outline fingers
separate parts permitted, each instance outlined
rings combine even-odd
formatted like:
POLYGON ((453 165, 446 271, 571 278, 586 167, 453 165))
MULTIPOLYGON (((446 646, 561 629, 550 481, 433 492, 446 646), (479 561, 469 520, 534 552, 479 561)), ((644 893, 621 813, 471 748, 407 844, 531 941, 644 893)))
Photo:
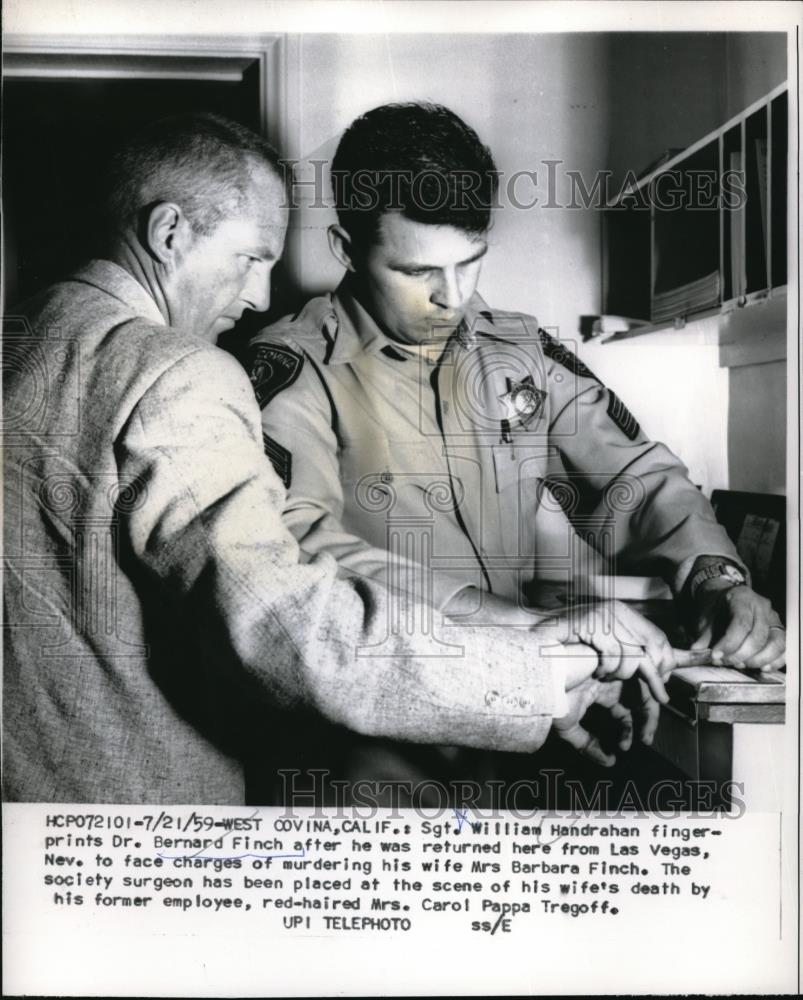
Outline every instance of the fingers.
POLYGON ((756 614, 754 608, 750 620, 751 624, 745 638, 727 657, 728 661, 733 664, 746 664, 747 660, 760 653, 767 644, 769 636, 769 621, 756 614))
POLYGON ((674 654, 667 638, 661 631, 636 612, 620 602, 604 602, 589 609, 578 609, 573 632, 583 641, 597 650, 601 661, 593 675, 599 679, 628 679, 637 672, 644 677, 655 697, 664 704, 668 699, 662 678, 675 667, 674 654))
POLYGON ((722 593, 717 608, 717 619, 724 619, 725 628, 723 633, 712 647, 712 655, 717 660, 722 660, 730 656, 741 646, 753 627, 754 615, 754 605, 752 601, 743 599, 739 592, 742 588, 734 587, 722 593))
POLYGON ((776 658, 776 659, 766 666, 761 668, 763 673, 777 670, 780 670, 786 666, 786 662, 785 651, 784 654, 776 658))
POLYGON ((594 677, 604 677, 615 673, 621 665, 623 650, 612 626, 610 614, 606 615, 604 610, 608 605, 604 602, 588 606, 571 607, 568 612, 569 632, 579 641, 590 646, 596 651, 599 661, 594 677))
POLYGON ((653 698, 648 686, 640 679, 639 684, 641 692, 641 726, 639 735, 641 742, 648 746, 652 744, 658 725, 660 717, 660 704, 653 698))
POLYGON ((594 700, 597 705, 609 710, 612 718, 618 723, 619 735, 617 743, 620 750, 627 751, 632 746, 634 730, 633 715, 628 706, 622 702, 624 686, 622 681, 609 681, 600 685, 594 700))
POLYGON ((629 679, 637 673, 644 681, 655 699, 662 704, 666 704, 669 700, 660 671, 650 656, 647 650, 634 645, 627 668, 621 671, 619 675, 624 679, 629 679))
POLYGON ((645 618, 627 606, 622 606, 625 613, 624 623, 631 633, 638 639, 662 677, 667 676, 676 665, 674 657, 674 652, 668 639, 664 633, 645 618))
POLYGON ((689 649, 690 650, 675 649, 674 651, 677 667, 702 666, 708 666, 712 664, 711 655, 711 650, 707 648, 689 649))
POLYGON ((618 742, 618 746, 623 752, 628 750, 632 747, 634 727, 632 713, 623 705, 618 703, 610 707, 611 716, 620 724, 621 730, 620 736, 618 742))
POLYGON ((620 702, 624 690, 624 686, 622 681, 613 680, 597 684, 598 690, 595 695, 594 702, 598 705, 607 708, 611 708, 620 702))
POLYGON ((595 737, 578 723, 567 729, 559 731, 559 736, 581 754, 603 767, 613 767, 616 759, 614 755, 605 753, 596 737, 595 737))
POLYGON ((713 631, 711 625, 707 624, 702 630, 696 640, 692 643, 690 648, 693 650, 709 648, 713 637, 713 631))
POLYGON ((780 654, 782 639, 775 628, 770 635, 770 626, 779 625, 780 621, 767 600, 746 587, 734 587, 724 593, 721 599, 720 614, 727 622, 725 632, 712 649, 712 659, 716 662, 722 662, 739 666, 745 666, 763 651, 770 641, 774 642, 769 663, 780 654))
POLYGON ((766 671, 779 668, 785 665, 785 630, 779 625, 771 625, 768 630, 768 639, 766 645, 757 653, 745 659, 743 663, 746 668, 766 671))
POLYGON ((539 649, 542 656, 548 655, 559 662, 564 673, 566 691, 571 690, 589 680, 598 671, 599 657, 595 649, 584 643, 567 643, 556 646, 539 649))
POLYGON ((614 628, 614 620, 611 616, 607 621, 603 610, 599 607, 595 607, 588 615, 588 619, 583 626, 583 631, 587 638, 583 639, 597 651, 599 658, 599 662, 594 674, 596 678, 601 679, 615 676, 623 667, 625 663, 625 650, 614 628))

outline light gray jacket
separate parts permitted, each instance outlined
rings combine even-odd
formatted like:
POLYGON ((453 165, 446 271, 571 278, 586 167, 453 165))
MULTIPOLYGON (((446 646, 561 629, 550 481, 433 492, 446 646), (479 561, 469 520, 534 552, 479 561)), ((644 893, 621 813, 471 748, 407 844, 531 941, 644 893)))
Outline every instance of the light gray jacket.
POLYGON ((548 658, 538 659, 536 637, 497 629, 440 629, 437 614, 423 630, 421 607, 395 607, 380 584, 338 580, 336 562, 326 554, 300 565, 298 547, 280 519, 286 491, 263 453, 259 410, 247 377, 231 356, 206 342, 168 329, 151 296, 130 274, 109 261, 95 261, 75 276, 51 288, 6 324, 4 374, 4 795, 10 800, 240 804, 244 797, 243 765, 252 735, 264 740, 279 712, 309 710, 366 735, 499 749, 533 750, 543 742, 552 718, 553 680, 548 658), (410 613, 420 622, 413 632, 388 627, 392 615, 410 613))

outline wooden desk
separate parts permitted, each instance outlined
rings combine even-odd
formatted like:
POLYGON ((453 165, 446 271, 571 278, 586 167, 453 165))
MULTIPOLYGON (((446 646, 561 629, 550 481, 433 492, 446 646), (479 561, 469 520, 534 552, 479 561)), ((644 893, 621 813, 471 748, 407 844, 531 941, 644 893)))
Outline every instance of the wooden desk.
MULTIPOLYGON (((666 685, 671 701, 663 710, 653 746, 655 750, 695 781, 714 782, 727 793, 727 782, 735 782, 745 786, 732 792, 752 811, 780 811, 781 801, 786 684, 784 674, 759 675, 722 667, 691 667, 675 670, 666 685)), ((663 630, 675 647, 688 647, 688 640, 678 620, 674 603, 665 599, 627 602, 663 630)))
POLYGON ((783 729, 786 687, 784 674, 754 675, 724 667, 693 667, 677 669, 666 685, 672 701, 662 711, 653 747, 693 780, 715 783, 724 793, 724 801, 729 802, 730 794, 744 803, 749 811, 780 811, 783 768, 783 729), (728 782, 734 782, 744 787, 734 788, 728 782))
MULTIPOLYGON (((724 794, 725 804, 729 801, 729 783, 736 782, 744 787, 732 790, 750 811, 780 811, 781 801, 786 684, 784 674, 760 675, 722 667, 691 667, 675 670, 666 685, 672 701, 663 710, 652 748, 692 781, 713 782, 724 794)), ((658 626, 676 648, 689 648, 689 638, 681 625, 674 600, 652 596, 660 591, 661 585, 647 578, 617 577, 612 581, 600 578, 595 589, 600 596, 617 596, 658 626)), ((545 587, 539 595, 545 606, 561 607, 567 596, 557 588, 545 587)))

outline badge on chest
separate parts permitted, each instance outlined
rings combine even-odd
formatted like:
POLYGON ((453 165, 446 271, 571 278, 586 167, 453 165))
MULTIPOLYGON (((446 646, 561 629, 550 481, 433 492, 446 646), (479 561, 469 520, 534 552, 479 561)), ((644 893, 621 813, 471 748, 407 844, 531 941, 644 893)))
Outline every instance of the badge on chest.
POLYGON ((540 416, 543 410, 547 395, 545 391, 540 389, 535 386, 532 376, 528 375, 521 379, 506 378, 507 391, 498 397, 505 411, 504 419, 508 421, 512 427, 518 426, 526 427, 540 416))

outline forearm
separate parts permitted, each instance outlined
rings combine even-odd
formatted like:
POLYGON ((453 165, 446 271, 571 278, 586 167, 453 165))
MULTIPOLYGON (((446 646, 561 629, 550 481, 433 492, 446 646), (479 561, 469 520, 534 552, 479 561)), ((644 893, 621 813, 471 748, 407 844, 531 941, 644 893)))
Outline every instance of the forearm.
POLYGON ((379 547, 345 528, 337 514, 341 504, 334 504, 334 511, 322 502, 291 492, 283 516, 284 522, 298 542, 306 558, 327 554, 336 561, 342 578, 369 581, 397 593, 411 596, 443 612, 458 592, 471 585, 470 574, 445 571, 427 566, 384 548, 379 547))
POLYGON ((523 628, 532 628, 554 619, 555 612, 533 607, 524 607, 473 586, 462 586, 448 601, 442 609, 444 615, 458 623, 476 626, 495 625, 523 628))
POLYGON ((191 624, 186 639, 198 648, 198 688, 237 684, 256 698, 280 706, 304 707, 361 733, 422 742, 451 743, 492 749, 531 750, 546 737, 554 708, 552 671, 530 634, 468 628, 440 629, 440 617, 431 609, 368 580, 339 581, 335 560, 324 554, 301 566, 297 544, 280 519, 284 490, 262 454, 257 417, 247 382, 226 382, 216 363, 201 357, 179 367, 145 398, 128 424, 117 449, 121 480, 143 483, 142 502, 126 514, 122 528, 139 572, 147 572, 177 610, 176 621, 191 624))
POLYGON ((585 473, 585 485, 598 496, 590 521, 592 537, 604 533, 606 547, 613 560, 611 568, 616 573, 636 573, 663 577, 675 595, 680 594, 696 561, 704 557, 728 559, 740 564, 738 555, 723 526, 718 523, 710 503, 688 479, 683 464, 661 444, 647 443, 641 452, 634 455, 626 467, 615 473, 585 473))
POLYGON ((588 378, 566 378, 560 383, 564 394, 554 402, 550 433, 559 444, 562 467, 574 471, 565 476, 583 508, 587 531, 612 558, 611 571, 661 576, 679 594, 693 563, 699 556, 710 555, 739 560, 736 551, 724 528, 717 521, 710 503, 689 479, 685 464, 662 443, 649 440, 618 398, 600 383, 588 378))
POLYGON ((268 604, 249 586, 229 580, 219 587, 210 576, 214 599, 199 590, 194 599, 206 606, 229 602, 233 613, 199 617, 201 648, 216 670, 243 677, 256 697, 284 706, 303 707, 363 735, 424 743, 460 745, 492 750, 533 751, 545 740, 553 715, 563 713, 555 692, 557 670, 547 652, 553 637, 499 628, 441 628, 441 616, 417 603, 399 598, 376 584, 335 580, 333 561, 324 557, 305 566, 273 567, 277 596, 268 604), (236 616, 238 608, 249 608, 248 616, 236 616))

